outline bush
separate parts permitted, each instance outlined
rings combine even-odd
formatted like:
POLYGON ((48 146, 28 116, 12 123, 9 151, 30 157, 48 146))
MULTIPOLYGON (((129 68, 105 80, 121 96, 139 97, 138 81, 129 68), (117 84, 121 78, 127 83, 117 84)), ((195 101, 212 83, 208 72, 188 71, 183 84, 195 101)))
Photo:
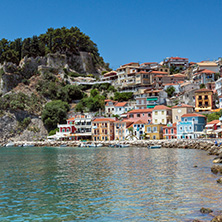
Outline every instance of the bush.
POLYGON ((42 114, 42 120, 47 130, 50 131, 56 128, 58 123, 66 123, 67 115, 68 112, 70 108, 68 103, 60 100, 54 100, 54 101, 47 103, 44 108, 42 114))
POLYGON ((118 101, 119 102, 131 100, 134 98, 133 92, 125 92, 123 93, 115 92, 114 96, 114 100, 118 101))

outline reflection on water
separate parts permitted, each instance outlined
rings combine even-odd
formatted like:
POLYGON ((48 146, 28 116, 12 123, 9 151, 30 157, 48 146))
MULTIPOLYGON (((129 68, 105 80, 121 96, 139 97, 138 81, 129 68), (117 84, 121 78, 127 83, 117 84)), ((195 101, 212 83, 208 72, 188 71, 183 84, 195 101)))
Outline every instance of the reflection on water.
POLYGON ((196 150, 168 149, 149 150, 144 148, 126 148, 120 149, 108 148, 0 148, 0 221, 40 221, 44 220, 61 221, 73 221, 77 220, 90 221, 119 221, 123 220, 130 221, 184 221, 197 218, 207 221, 212 218, 199 214, 200 207, 209 207, 218 210, 222 203, 222 197, 221 186, 215 182, 217 177, 209 172, 213 156, 208 156, 205 152, 196 150), (195 164, 199 168, 194 168, 195 164))

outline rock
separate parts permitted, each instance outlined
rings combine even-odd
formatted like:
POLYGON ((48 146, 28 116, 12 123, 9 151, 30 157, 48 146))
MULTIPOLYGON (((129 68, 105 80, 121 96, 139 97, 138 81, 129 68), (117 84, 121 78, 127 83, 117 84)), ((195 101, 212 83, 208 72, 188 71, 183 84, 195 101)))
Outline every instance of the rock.
POLYGON ((216 165, 215 165, 211 167, 211 172, 215 174, 219 174, 218 173, 222 174, 222 166, 216 165))
POLYGON ((195 165, 194 164, 194 168, 197 168, 199 166, 195 165))
POLYGON ((217 216, 212 219, 211 222, 222 222, 222 215, 218 216, 217 216))
POLYGON ((222 178, 219 178, 217 181, 217 183, 222 184, 222 178))
POLYGON ((209 208, 202 208, 201 207, 200 212, 204 214, 208 214, 212 212, 214 212, 209 208))
POLYGON ((222 163, 222 159, 220 158, 215 158, 213 161, 213 163, 222 163))

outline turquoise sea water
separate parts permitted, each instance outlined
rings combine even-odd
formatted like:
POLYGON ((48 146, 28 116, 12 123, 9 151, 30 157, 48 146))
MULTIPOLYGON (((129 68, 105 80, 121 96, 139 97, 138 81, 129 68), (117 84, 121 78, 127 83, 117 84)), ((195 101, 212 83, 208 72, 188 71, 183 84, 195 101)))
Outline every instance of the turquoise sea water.
POLYGON ((222 186, 216 183, 217 176, 210 172, 213 156, 208 156, 206 152, 197 150, 169 149, 161 149, 151 150, 143 148, 46 148, 0 148, 0 221, 189 221, 189 219, 201 219, 208 222, 212 217, 203 215, 199 211, 201 207, 208 207, 217 210, 221 210, 222 202, 222 186), (199 166, 194 169, 194 165, 199 166))

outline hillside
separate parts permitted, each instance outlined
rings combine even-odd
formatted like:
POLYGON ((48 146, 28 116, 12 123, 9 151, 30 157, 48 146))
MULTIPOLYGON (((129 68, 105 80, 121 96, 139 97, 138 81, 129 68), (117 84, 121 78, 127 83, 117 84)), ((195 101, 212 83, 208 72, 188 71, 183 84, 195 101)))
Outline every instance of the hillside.
POLYGON ((72 78, 78 76, 85 76, 88 74, 99 75, 103 71, 109 70, 108 66, 99 55, 96 44, 91 41, 89 37, 83 34, 77 27, 68 29, 64 28, 59 29, 49 29, 46 33, 39 36, 34 36, 23 40, 17 39, 13 41, 9 41, 5 39, 0 40, 0 130, 0 136, 2 141, 8 141, 12 139, 20 140, 38 140, 45 137, 48 133, 42 122, 41 117, 43 109, 46 103, 56 100, 61 100, 70 104, 74 100, 83 99, 84 93, 81 88, 70 84, 72 78))

